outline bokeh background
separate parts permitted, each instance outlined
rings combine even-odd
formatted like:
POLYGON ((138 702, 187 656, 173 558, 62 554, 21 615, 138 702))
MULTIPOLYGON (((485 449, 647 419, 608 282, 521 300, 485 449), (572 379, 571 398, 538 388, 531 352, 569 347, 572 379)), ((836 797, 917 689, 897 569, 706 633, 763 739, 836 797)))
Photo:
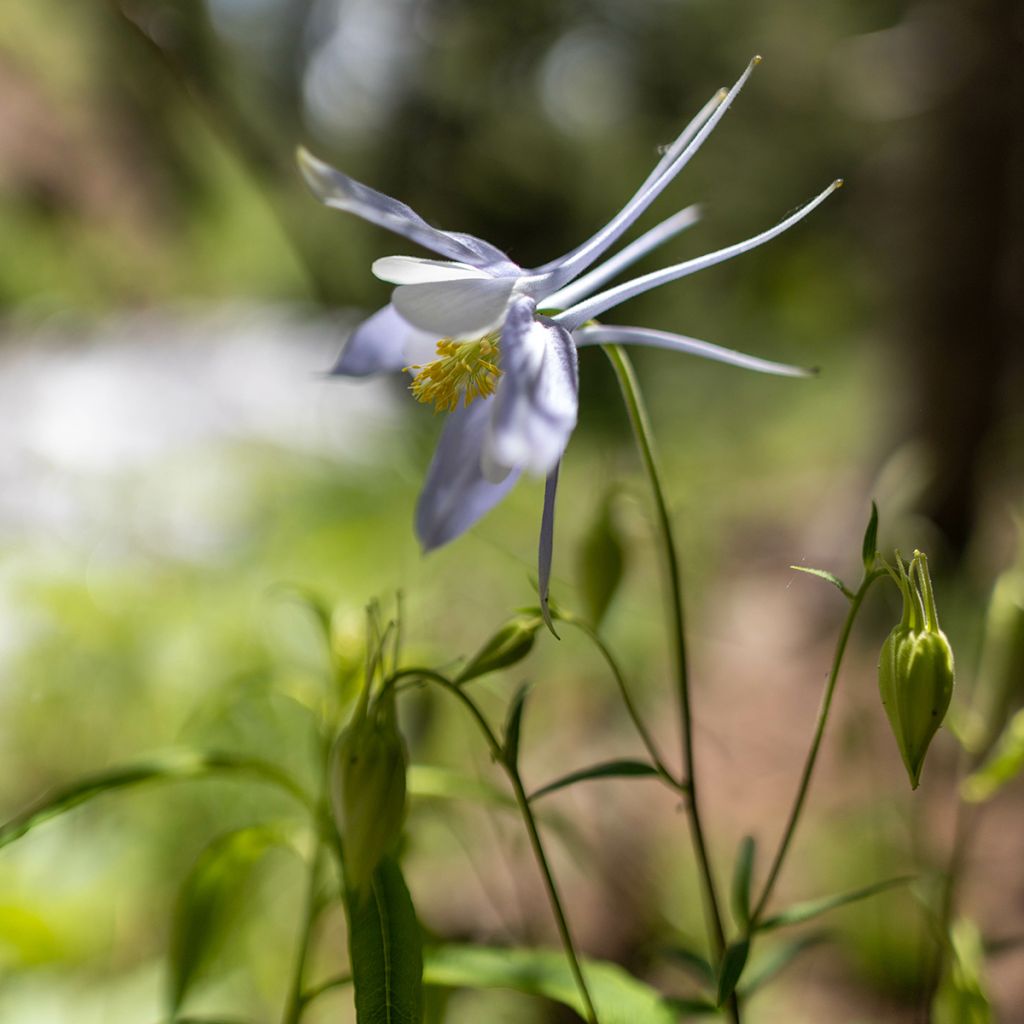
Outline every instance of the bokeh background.
MULTIPOLYGON (((542 485, 528 481, 464 539, 424 559, 411 532, 412 509, 441 422, 393 380, 355 383, 325 377, 346 332, 388 294, 368 270, 373 258, 413 248, 353 218, 321 208, 304 190, 292 158, 299 143, 442 225, 490 238, 525 266, 549 260, 590 234, 620 206, 688 118, 758 52, 766 59, 718 130, 642 224, 699 200, 705 220, 643 265, 671 263, 765 229, 840 175, 848 187, 771 246, 633 301, 615 319, 688 334, 773 359, 821 367, 813 381, 766 378, 666 353, 638 353, 684 549, 697 687, 699 748, 713 851, 727 867, 742 833, 756 831, 766 852, 778 836, 809 735, 844 601, 824 583, 789 572, 790 563, 823 566, 853 579, 871 498, 881 507, 883 545, 929 550, 963 687, 974 675, 988 589, 1014 558, 1024 456, 1024 10, 1017 0, 476 0, 6 0, 0 14, 0 803, 5 818, 50 787, 155 750, 189 745, 255 752, 310 770, 307 694, 326 670, 315 628, 283 588, 312 587, 357 631, 366 601, 404 593, 404 634, 416 660, 439 664, 473 652, 514 608, 530 603, 542 485)), ((84 807, 0 852, 0 1021, 21 1024, 159 1021, 168 927, 178 885, 201 850, 222 830, 284 813, 258 786, 209 782, 145 788, 84 807)), ((874 661, 897 608, 877 596, 857 631, 823 765, 780 895, 799 899, 945 861, 957 756, 943 734, 913 801, 876 697, 874 661)), ((658 953, 674 934, 701 938, 697 890, 680 813, 646 783, 604 783, 551 799, 552 813, 570 824, 556 854, 583 947, 676 989, 687 983, 658 953)), ((676 750, 650 514, 611 375, 598 351, 581 355, 582 418, 564 466, 557 532, 554 596, 578 606, 582 543, 610 493, 627 553, 625 579, 605 622, 665 750, 676 750)), ((554 942, 547 907, 515 822, 494 809, 417 800, 406 862, 423 923, 441 937, 500 942, 554 942)), ((915 897, 902 891, 829 918, 829 936, 751 1005, 755 1021, 919 1021, 930 943, 915 897)), ((593 760, 637 753, 600 662, 578 637, 539 641, 531 660, 481 691, 496 714, 515 682, 536 680, 525 758, 533 783, 593 760)), ((190 1010, 276 1020, 292 958, 300 867, 283 853, 254 871, 231 938, 190 1010)), ((972 850, 963 904, 994 939, 1024 932, 1024 791, 1017 783, 988 812, 972 850)), ((485 753, 459 714, 425 696, 406 707, 414 760, 491 776, 485 753)), ((453 999, 450 1022, 563 1020, 540 1002, 494 993, 453 999)), ((1003 1021, 1024 1021, 1024 958, 1007 943, 988 979, 1003 1021)), ((350 1020, 343 990, 311 1009, 310 1021, 350 1020)), ((321 968, 344 962, 344 927, 333 921, 321 968)))

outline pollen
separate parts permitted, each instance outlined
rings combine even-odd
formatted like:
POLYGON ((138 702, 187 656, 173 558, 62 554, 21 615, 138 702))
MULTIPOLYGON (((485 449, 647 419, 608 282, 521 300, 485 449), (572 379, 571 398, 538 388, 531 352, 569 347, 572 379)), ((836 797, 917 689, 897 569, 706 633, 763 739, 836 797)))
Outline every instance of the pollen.
POLYGON ((434 405, 437 411, 453 411, 459 404, 460 398, 467 407, 477 398, 485 398, 493 394, 501 371, 498 365, 499 355, 498 336, 496 332, 473 341, 459 342, 443 338, 437 345, 438 358, 430 363, 406 367, 406 371, 415 373, 415 378, 410 385, 410 390, 417 401, 434 405))

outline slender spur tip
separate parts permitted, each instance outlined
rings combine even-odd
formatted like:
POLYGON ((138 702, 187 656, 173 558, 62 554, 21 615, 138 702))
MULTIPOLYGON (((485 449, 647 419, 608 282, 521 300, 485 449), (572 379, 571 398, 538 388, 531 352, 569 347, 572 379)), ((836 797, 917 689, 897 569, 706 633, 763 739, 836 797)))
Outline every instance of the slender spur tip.
POLYGON ((752 67, 759 65, 763 61, 763 57, 758 54, 753 57, 750 63, 752 67))
POLYGON ((715 95, 714 100, 720 103, 727 96, 729 91, 727 87, 721 87, 715 95))
POLYGON ((845 182, 843 178, 837 178, 832 184, 832 189, 834 190, 839 189, 843 187, 845 182))

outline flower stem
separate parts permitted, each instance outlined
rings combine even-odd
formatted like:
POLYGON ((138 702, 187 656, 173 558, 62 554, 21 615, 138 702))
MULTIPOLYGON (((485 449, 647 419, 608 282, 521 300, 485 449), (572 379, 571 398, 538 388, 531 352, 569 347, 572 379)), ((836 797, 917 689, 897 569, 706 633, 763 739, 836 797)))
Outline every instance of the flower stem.
POLYGON ((464 689, 440 673, 427 669, 415 669, 397 671, 385 683, 385 687, 392 686, 403 678, 418 677, 441 686, 459 700, 468 710, 484 736, 492 756, 502 767, 512 786, 515 800, 526 827, 532 851, 540 870, 565 954, 585 1011, 584 1015, 589 1024, 599 1024, 597 1014, 583 972, 556 882, 543 846, 534 814, 517 768, 506 756, 501 743, 475 702, 464 689))
POLYGON ((313 928, 320 910, 319 885, 324 857, 324 849, 320 834, 319 823, 316 823, 315 836, 315 848, 308 872, 303 914, 299 942, 282 1024, 299 1024, 305 1007, 308 1001, 303 990, 306 963, 311 945, 313 928))
MULTIPOLYGON (((653 449, 652 431, 637 379, 630 360, 620 346, 602 346, 615 371, 639 451, 653 495, 672 605, 671 635, 676 666, 676 677, 680 710, 682 754, 684 767, 683 780, 687 783, 686 803, 697 862, 702 879, 708 928, 717 959, 721 961, 726 945, 724 926, 700 815, 693 746, 693 730, 680 565, 670 517, 653 449)), ((734 999, 729 1009, 735 1022, 740 1018, 734 999)))
POLYGON ((820 706, 813 738, 807 755, 794 801, 777 851, 760 896, 751 915, 749 930, 754 931, 766 907, 778 878, 802 812, 829 715, 839 673, 853 625, 871 584, 880 577, 886 575, 885 570, 874 570, 867 573, 853 597, 837 643, 830 672, 820 706))

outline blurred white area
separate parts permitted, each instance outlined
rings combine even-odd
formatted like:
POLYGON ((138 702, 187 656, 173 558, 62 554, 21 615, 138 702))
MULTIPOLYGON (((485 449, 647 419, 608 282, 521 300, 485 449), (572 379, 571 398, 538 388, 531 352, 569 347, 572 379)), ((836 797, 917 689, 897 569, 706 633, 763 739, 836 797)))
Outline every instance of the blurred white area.
POLYGON ((225 447, 255 443, 348 462, 372 461, 378 457, 401 406, 395 388, 382 380, 355 382, 325 376, 354 317, 346 325, 283 308, 231 305, 209 310, 158 310, 117 316, 90 327, 55 324, 23 332, 10 325, 0 336, 0 537, 54 531, 67 536, 97 520, 130 522, 136 512, 168 525, 175 520, 197 541, 209 519, 199 512, 231 495, 233 476, 252 472, 225 455, 225 447))

